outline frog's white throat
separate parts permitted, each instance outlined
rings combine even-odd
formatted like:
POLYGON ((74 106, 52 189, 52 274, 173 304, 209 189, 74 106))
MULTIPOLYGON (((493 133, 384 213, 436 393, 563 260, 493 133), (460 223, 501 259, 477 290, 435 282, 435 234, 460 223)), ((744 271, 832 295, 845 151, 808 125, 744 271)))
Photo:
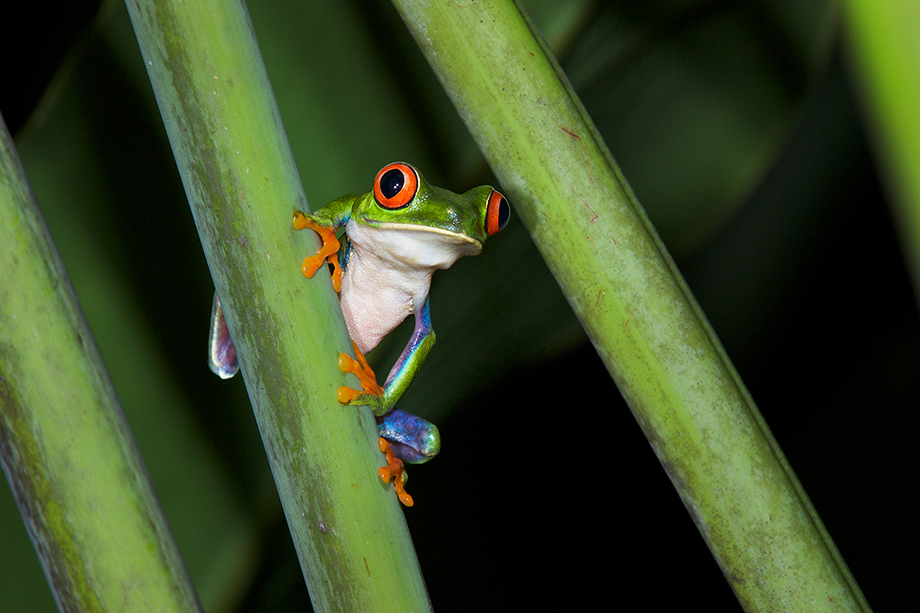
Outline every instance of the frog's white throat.
POLYGON ((482 248, 481 242, 466 236, 434 228, 427 228, 406 224, 388 224, 382 227, 372 227, 358 224, 351 219, 346 226, 346 232, 351 243, 351 250, 340 293, 341 306, 350 335, 362 352, 366 353, 375 347, 379 341, 410 314, 419 312, 424 306, 429 291, 432 274, 435 270, 449 268, 459 257, 478 254, 482 248))
POLYGON ((480 254, 483 245, 477 240, 466 235, 439 228, 412 224, 386 223, 375 226, 362 225, 350 220, 346 226, 346 233, 357 249, 379 255, 381 259, 394 262, 402 266, 435 268, 447 269, 460 257, 480 254))

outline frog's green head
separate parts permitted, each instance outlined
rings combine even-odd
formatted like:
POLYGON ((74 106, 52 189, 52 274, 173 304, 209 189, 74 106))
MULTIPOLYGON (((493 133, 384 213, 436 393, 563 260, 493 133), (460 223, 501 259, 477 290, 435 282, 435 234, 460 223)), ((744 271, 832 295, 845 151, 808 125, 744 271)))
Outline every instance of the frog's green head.
POLYGON ((472 252, 478 253, 487 238, 503 229, 510 217, 510 206, 502 194, 488 186, 481 186, 460 194, 429 185, 421 174, 411 165, 399 161, 386 165, 376 176, 373 191, 358 200, 357 211, 353 211, 352 216, 359 223, 375 227, 433 232, 460 243, 469 243, 472 252))

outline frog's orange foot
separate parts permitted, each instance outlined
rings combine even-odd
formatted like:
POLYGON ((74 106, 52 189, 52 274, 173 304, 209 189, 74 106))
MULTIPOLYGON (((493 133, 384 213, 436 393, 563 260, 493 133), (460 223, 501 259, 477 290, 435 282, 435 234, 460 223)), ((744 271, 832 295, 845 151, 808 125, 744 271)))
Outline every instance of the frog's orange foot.
POLYGON ((319 224, 298 209, 293 216, 293 225, 296 230, 300 230, 308 228, 313 230, 321 237, 322 245, 315 255, 305 258, 302 268, 303 274, 308 278, 312 278, 320 267, 327 261, 333 265, 332 282, 336 292, 340 292, 342 272, 337 253, 341 245, 335 234, 336 228, 324 226, 319 224))
POLYGON ((353 346, 357 359, 352 358, 348 354, 342 353, 339 358, 339 367, 342 372, 350 373, 356 376, 361 384, 362 390, 357 390, 344 386, 339 388, 338 393, 339 402, 343 404, 349 404, 360 396, 367 395, 378 397, 382 396, 384 389, 376 383, 376 374, 369 366, 365 357, 353 341, 353 346))
POLYGON ((386 454, 386 458, 388 465, 379 469, 378 472, 381 479, 386 483, 393 482, 395 491, 400 500, 405 506, 409 507, 413 506, 414 502, 411 496, 406 492, 404 488, 407 477, 402 460, 396 457, 387 440, 382 437, 378 439, 378 444, 380 451, 386 454))

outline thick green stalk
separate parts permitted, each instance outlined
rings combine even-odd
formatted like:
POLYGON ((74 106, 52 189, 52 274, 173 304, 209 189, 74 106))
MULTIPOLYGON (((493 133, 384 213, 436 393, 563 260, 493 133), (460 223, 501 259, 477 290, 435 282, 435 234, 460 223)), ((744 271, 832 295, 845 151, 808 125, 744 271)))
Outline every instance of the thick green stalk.
MULTIPOLYGON (((545 45, 513 3, 501 0, 460 3, 396 0, 396 5, 501 182, 636 417, 744 608, 750 611, 868 610, 868 605, 705 318, 591 122, 545 45)), ((605 410, 604 399, 590 396, 590 383, 580 382, 572 388, 573 402, 583 401, 586 413, 605 410)))
POLYGON ((201 610, 107 374, 20 165, 4 123, 0 120, 0 279, 0 459, 60 610, 65 611, 188 611, 201 610))
POLYGON ((320 611, 422 611, 430 608, 407 526, 392 490, 376 476, 384 457, 376 451, 376 430, 369 410, 340 407, 336 399, 337 387, 351 382, 337 369, 337 356, 351 348, 336 297, 325 273, 308 282, 299 271, 304 256, 316 251, 316 235, 292 230, 292 211, 308 207, 244 4, 213 1, 141 0, 127 4, 208 261, 241 360, 242 371, 315 610, 320 611))

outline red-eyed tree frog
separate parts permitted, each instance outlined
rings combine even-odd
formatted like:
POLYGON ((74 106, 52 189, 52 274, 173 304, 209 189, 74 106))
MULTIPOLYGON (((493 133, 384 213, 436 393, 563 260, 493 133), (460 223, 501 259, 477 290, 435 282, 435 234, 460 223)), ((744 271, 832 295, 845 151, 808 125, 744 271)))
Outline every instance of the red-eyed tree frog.
MULTIPOLYGON (((435 342, 429 310, 430 281, 435 270, 448 268, 460 257, 479 254, 486 239, 504 228, 510 217, 510 208, 504 196, 489 186, 480 186, 461 195, 430 185, 413 166, 400 162, 388 164, 376 175, 373 190, 360 196, 349 195, 336 199, 311 215, 296 211, 292 221, 296 230, 307 228, 317 231, 323 242, 316 254, 305 259, 301 271, 310 279, 327 260, 333 267, 332 279, 357 358, 341 353, 339 368, 358 377, 362 389, 339 388, 338 399, 341 404, 370 407, 377 419, 381 451, 387 454, 388 466, 380 469, 380 477, 386 482, 392 481, 402 503, 411 506, 414 501, 405 491, 403 462, 422 463, 434 457, 440 449, 440 435, 434 424, 394 407, 415 376, 435 342), (381 388, 363 356, 410 314, 415 315, 414 333, 381 388), (335 233, 344 226, 345 232, 341 245, 335 233)), ((222 378, 232 377, 238 369, 235 352, 216 294, 212 314, 209 352, 211 369, 222 378)))

